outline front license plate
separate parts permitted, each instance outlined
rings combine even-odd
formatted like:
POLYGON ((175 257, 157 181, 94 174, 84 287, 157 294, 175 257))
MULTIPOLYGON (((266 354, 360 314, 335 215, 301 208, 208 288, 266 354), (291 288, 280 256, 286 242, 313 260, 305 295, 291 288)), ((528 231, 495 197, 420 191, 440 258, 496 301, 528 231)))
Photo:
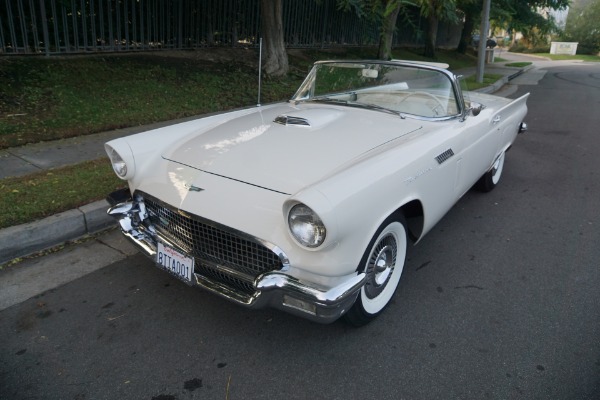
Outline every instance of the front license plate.
POLYGON ((194 269, 194 259, 165 244, 158 242, 156 260, 157 264, 161 267, 185 282, 191 285, 192 281, 192 273, 194 269))

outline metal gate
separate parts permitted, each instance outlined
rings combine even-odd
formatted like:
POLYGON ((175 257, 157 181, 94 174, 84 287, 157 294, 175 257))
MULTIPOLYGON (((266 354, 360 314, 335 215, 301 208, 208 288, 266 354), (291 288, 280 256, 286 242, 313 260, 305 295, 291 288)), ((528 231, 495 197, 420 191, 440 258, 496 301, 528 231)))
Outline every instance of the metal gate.
MULTIPOLYGON (((256 46, 260 32, 260 0, 0 0, 0 54, 51 54, 174 49, 192 49, 214 46, 256 46)), ((339 11, 335 0, 283 0, 284 39, 288 47, 356 46, 378 44, 379 34, 377 23, 367 19, 357 17, 355 13, 339 11)), ((394 44, 419 44, 420 36, 413 26, 421 25, 420 16, 415 12, 416 24, 409 27, 399 24, 394 44)))

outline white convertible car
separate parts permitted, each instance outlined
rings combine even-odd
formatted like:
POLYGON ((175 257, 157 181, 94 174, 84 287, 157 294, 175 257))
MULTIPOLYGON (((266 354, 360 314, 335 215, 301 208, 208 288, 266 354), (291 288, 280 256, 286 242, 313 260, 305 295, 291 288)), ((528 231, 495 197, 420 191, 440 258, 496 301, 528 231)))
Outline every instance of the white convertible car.
POLYGON ((105 147, 117 175, 128 182, 129 188, 109 195, 109 214, 118 219, 123 233, 162 268, 190 285, 199 286, 243 306, 277 308, 315 321, 329 323, 343 316, 353 325, 364 325, 383 311, 392 298, 400 280, 409 243, 417 243, 472 186, 488 192, 498 184, 507 152, 524 126, 527 94, 516 101, 462 90, 460 79, 440 64, 399 61, 326 61, 316 63, 295 95, 290 101, 211 116, 107 142, 105 147))

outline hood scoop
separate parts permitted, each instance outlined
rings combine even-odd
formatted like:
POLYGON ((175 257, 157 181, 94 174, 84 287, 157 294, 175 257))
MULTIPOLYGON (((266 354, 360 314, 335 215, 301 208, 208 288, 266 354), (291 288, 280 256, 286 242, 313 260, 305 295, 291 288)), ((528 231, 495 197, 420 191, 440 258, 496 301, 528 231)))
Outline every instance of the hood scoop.
POLYGON ((287 115, 280 115, 275 118, 273 122, 283 125, 288 126, 292 125, 297 126, 305 126, 310 127, 310 124, 308 120, 304 118, 291 116, 287 115))
POLYGON ((344 116, 344 112, 340 110, 329 108, 328 109, 322 108, 309 108, 305 109, 293 111, 289 113, 279 115, 272 121, 285 126, 296 127, 303 127, 315 129, 321 128, 344 116))

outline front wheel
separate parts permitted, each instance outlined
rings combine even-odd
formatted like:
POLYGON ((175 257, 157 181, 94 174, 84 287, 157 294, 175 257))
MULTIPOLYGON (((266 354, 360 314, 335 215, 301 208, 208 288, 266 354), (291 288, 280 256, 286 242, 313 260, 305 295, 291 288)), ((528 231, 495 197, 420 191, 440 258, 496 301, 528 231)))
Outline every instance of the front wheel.
POLYGON ((401 216, 396 216, 385 221, 377 231, 366 250, 361 260, 360 270, 366 272, 366 280, 355 303, 345 315, 346 321, 355 326, 363 326, 379 315, 389 303, 398 286, 405 262, 408 240, 405 219, 401 216))
POLYGON ((482 192, 489 192, 495 188, 499 182, 502 174, 505 157, 505 152, 502 152, 498 157, 492 166, 490 170, 483 175, 475 185, 476 189, 482 192))

